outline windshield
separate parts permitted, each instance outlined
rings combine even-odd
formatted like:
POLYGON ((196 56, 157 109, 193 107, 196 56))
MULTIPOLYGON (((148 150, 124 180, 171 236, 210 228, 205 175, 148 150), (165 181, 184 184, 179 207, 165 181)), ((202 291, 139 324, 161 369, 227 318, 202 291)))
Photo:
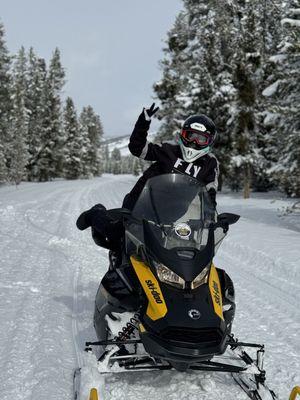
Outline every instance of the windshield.
MULTIPOLYGON (((168 174, 155 177, 148 180, 133 210, 132 215, 140 220, 146 220, 149 228, 154 236, 159 240, 160 245, 167 249, 171 249, 175 247, 192 247, 199 250, 206 246, 208 235, 208 228, 215 217, 215 211, 205 187, 196 180, 185 175, 175 174, 168 174)), ((128 227, 129 236, 137 238, 140 242, 144 242, 143 234, 143 224, 130 223, 128 227)))

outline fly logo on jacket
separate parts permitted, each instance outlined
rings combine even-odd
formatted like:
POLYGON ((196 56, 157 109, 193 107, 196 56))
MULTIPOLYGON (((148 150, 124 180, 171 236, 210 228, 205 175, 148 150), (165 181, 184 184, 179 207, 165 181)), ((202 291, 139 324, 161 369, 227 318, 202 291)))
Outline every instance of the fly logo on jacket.
POLYGON ((196 179, 202 167, 200 166, 198 166, 192 163, 189 163, 179 158, 178 157, 174 165, 174 170, 180 172, 191 176, 196 179))

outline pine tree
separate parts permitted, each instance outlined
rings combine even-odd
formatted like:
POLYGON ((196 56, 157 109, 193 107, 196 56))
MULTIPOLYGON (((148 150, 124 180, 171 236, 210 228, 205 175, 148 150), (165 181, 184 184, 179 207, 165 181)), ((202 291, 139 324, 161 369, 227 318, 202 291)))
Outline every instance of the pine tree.
POLYGON ((9 147, 8 151, 9 163, 9 176, 11 181, 18 185, 26 176, 26 167, 28 160, 27 142, 28 128, 28 111, 26 108, 26 97, 27 83, 26 72, 27 68, 26 63, 26 57, 24 48, 22 47, 19 52, 13 70, 13 84, 11 89, 13 106, 10 116, 9 137, 9 147))
POLYGON ((8 134, 9 114, 11 109, 10 90, 10 57, 6 46, 4 37, 5 33, 4 28, 2 23, 0 23, 0 182, 8 180, 7 161, 6 156, 8 143, 7 142, 8 138, 8 134))
POLYGON ((103 154, 103 172, 108 173, 110 172, 110 157, 109 152, 108 145, 106 145, 102 147, 104 147, 103 154))
POLYGON ((38 179, 41 181, 46 181, 63 175, 63 145, 65 141, 62 130, 61 111, 61 91, 65 82, 64 80, 65 74, 60 59, 60 51, 56 48, 51 59, 43 93, 43 103, 45 107, 43 111, 42 142, 42 149, 40 150, 39 157, 36 163, 38 174, 38 179))
POLYGON ((133 162, 132 169, 131 173, 136 176, 138 176, 139 175, 141 171, 140 170, 139 160, 136 158, 134 158, 133 162))
POLYGON ((27 107, 30 111, 28 125, 28 144, 29 160, 27 168, 28 170, 28 180, 36 180, 39 176, 39 172, 37 168, 37 164, 44 144, 42 140, 46 138, 42 134, 44 130, 43 121, 47 106, 45 97, 46 73, 46 64, 44 59, 38 58, 34 52, 33 48, 30 48, 28 56, 28 78, 27 101, 27 107))
POLYGON ((161 63, 163 74, 162 79, 154 84, 154 90, 156 94, 161 102, 161 108, 159 114, 159 119, 163 118, 163 122, 157 137, 157 141, 161 139, 166 140, 173 139, 177 132, 184 118, 182 107, 182 103, 184 95, 182 91, 185 85, 187 79, 186 75, 188 58, 187 54, 188 38, 188 16, 186 12, 182 11, 177 17, 173 27, 168 34, 168 38, 166 42, 167 47, 164 50, 165 56, 161 63))
POLYGON ((111 173, 116 174, 121 174, 121 154, 119 149, 118 148, 114 148, 111 154, 111 173))
POLYGON ((76 112, 73 101, 69 96, 66 100, 66 104, 64 110, 63 120, 64 126, 64 136, 66 139, 64 146, 64 163, 63 170, 64 176, 68 179, 77 179, 81 176, 82 172, 82 145, 76 112))
POLYGON ((232 134, 232 143, 230 167, 231 167, 231 182, 235 187, 238 182, 242 182, 245 198, 250 197, 250 188, 253 183, 253 176, 255 176, 255 172, 259 172, 260 168, 264 169, 264 159, 259 145, 260 131, 257 115, 258 101, 258 85, 260 82, 260 75, 262 58, 260 32, 257 22, 259 17, 256 2, 244 1, 240 6, 235 17, 235 23, 236 31, 235 42, 233 42, 234 52, 232 63, 233 69, 233 83, 236 90, 232 117, 230 121, 230 126, 232 134))
POLYGON ((99 176, 101 173, 101 149, 100 151, 101 143, 101 139, 103 135, 103 130, 101 122, 100 117, 96 114, 91 106, 83 107, 80 117, 80 125, 81 133, 84 138, 85 145, 84 146, 83 163, 85 166, 85 175, 95 176, 99 176))
POLYGON ((5 152, 3 144, 0 141, 0 185, 1 183, 1 182, 5 182, 8 178, 8 173, 7 169, 6 164, 5 152))
POLYGON ((273 117, 273 121, 271 135, 271 144, 277 144, 277 150, 275 146, 276 156, 270 171, 274 179, 285 192, 290 196, 300 196, 300 124, 299 120, 300 110, 300 4, 299 0, 291 0, 286 3, 285 14, 281 22, 283 29, 281 42, 278 48, 279 52, 271 57, 270 61, 276 65, 275 73, 273 75, 273 82, 264 92, 266 96, 270 99, 270 111, 273 117))

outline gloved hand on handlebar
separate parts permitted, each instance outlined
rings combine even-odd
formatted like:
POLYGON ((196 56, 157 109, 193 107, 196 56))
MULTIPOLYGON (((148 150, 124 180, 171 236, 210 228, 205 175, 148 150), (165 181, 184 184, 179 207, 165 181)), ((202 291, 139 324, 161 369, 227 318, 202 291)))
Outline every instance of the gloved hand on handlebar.
POLYGON ((109 223, 109 219, 106 214, 106 208, 101 204, 96 204, 90 209, 82 213, 79 217, 76 222, 76 225, 79 230, 84 230, 88 228, 88 227, 92 227, 94 228, 99 232, 104 234, 104 228, 108 221, 109 223))
POLYGON ((124 236, 124 228, 122 220, 115 220, 108 216, 106 208, 101 204, 97 204, 90 209, 82 213, 77 220, 76 223, 77 229, 84 230, 91 226, 92 230, 92 235, 94 240, 96 244, 102 247, 115 251, 120 251, 122 237, 124 236))

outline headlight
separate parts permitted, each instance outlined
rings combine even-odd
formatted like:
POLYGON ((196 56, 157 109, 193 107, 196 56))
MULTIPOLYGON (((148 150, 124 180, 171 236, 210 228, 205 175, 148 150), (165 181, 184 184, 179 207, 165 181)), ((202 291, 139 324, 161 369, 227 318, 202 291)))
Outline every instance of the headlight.
POLYGON ((194 289, 205 283, 207 283, 208 279, 209 272, 210 268, 210 263, 208 266, 204 268, 198 276, 193 280, 191 285, 192 289, 194 289))
MULTIPOLYGON (((184 279, 183 279, 164 265, 160 263, 153 261, 154 265, 156 268, 157 274, 160 281, 181 289, 185 289, 185 283, 184 279)), ((197 288, 208 281, 208 277, 210 269, 210 263, 208 266, 204 268, 201 272, 191 283, 191 289, 195 289, 197 288)))
POLYGON ((160 281, 181 289, 184 289, 185 285, 185 281, 175 273, 168 268, 164 265, 156 262, 154 262, 154 264, 156 268, 157 274, 160 281))

